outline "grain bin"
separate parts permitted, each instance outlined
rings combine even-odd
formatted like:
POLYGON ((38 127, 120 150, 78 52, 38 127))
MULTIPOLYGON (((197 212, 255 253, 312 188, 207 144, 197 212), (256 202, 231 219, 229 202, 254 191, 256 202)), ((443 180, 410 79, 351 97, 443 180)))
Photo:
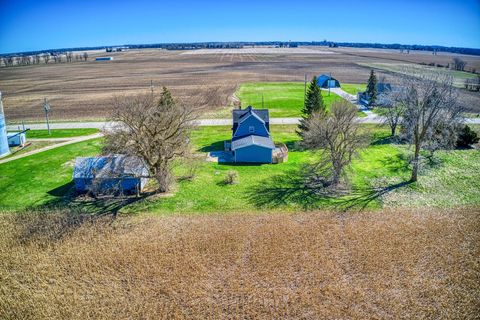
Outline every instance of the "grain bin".
POLYGON ((6 156, 10 153, 9 149, 6 126, 4 114, 3 107, 1 92, 0 93, 0 157, 6 156))

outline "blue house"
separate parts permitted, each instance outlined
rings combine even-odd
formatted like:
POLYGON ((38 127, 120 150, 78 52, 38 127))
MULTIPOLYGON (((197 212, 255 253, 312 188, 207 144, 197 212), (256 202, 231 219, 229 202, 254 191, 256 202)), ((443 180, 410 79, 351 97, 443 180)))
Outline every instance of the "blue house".
POLYGON ((76 158, 73 176, 76 191, 79 193, 108 194, 135 194, 141 192, 148 181, 148 170, 143 161, 136 157, 121 155, 115 155, 113 156, 89 157, 80 157, 76 158))
POLYGON ((276 148, 270 136, 269 127, 269 114, 267 109, 263 109, 255 110, 250 106, 245 109, 237 109, 233 110, 232 142, 229 148, 233 155, 233 161, 243 163, 272 163, 273 153, 276 148))
POLYGON ((328 88, 339 88, 340 86, 340 82, 336 79, 328 75, 322 74, 317 77, 317 82, 319 87, 327 89, 328 88))

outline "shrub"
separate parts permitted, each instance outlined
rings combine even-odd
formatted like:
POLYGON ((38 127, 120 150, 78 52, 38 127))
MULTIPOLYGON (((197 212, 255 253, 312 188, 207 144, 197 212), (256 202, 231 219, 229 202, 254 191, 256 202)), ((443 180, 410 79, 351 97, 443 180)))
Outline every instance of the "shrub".
POLYGON ((239 183, 238 182, 238 172, 234 170, 229 170, 226 174, 224 179, 224 183, 230 185, 239 183))
POLYGON ((458 137, 457 143, 457 147, 468 147, 479 142, 480 139, 475 131, 474 131, 467 125, 465 125, 461 130, 458 137))

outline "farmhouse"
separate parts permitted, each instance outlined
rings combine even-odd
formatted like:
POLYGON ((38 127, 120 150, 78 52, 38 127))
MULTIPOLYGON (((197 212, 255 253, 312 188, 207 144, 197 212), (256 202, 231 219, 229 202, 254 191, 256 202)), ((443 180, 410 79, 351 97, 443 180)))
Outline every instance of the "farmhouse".
POLYGON ((90 192, 94 194, 134 194, 142 191, 148 180, 148 169, 140 158, 122 155, 115 155, 113 156, 91 157, 80 157, 76 158, 73 176, 76 192, 81 193, 90 192))
POLYGON ((328 75, 322 74, 317 77, 317 82, 319 87, 324 88, 339 88, 340 86, 340 82, 336 79, 328 75))
POLYGON ((286 158, 286 147, 277 149, 270 136, 269 117, 269 113, 267 109, 255 109, 250 106, 245 109, 235 109, 232 113, 233 118, 232 135, 232 140, 226 143, 226 151, 232 153, 232 162, 243 163, 268 163, 277 162, 280 155, 282 159, 286 158))
MULTIPOLYGON (((377 83, 377 97, 380 97, 381 95, 386 93, 392 90, 392 87, 390 83, 386 83, 380 82, 381 83, 377 83)), ((370 98, 367 92, 366 91, 364 92, 359 92, 357 96, 357 101, 364 105, 369 105, 369 102, 370 98)), ((377 101, 377 104, 379 104, 379 101, 377 101)))

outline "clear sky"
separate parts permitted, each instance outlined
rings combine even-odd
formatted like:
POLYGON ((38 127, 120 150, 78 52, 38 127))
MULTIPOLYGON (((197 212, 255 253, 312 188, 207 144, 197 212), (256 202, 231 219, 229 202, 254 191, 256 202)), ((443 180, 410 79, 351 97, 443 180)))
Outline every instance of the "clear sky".
POLYGON ((226 0, 220 1, 198 0, 157 1, 61 0, 0 0, 0 53, 72 47, 171 42, 237 41, 309 41, 368 42, 437 45, 480 48, 480 0, 408 0, 360 1, 344 0, 236 1, 226 0))

